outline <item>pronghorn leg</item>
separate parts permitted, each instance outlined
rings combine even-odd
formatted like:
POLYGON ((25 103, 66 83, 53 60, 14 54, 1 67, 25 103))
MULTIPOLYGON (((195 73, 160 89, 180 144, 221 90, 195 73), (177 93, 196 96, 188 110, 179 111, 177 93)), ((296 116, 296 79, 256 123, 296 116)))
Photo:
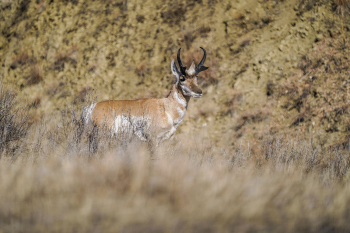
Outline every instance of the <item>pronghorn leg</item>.
POLYGON ((140 130, 136 131, 135 133, 141 141, 146 142, 147 140, 147 135, 146 135, 140 130))
POLYGON ((159 143, 172 137, 176 131, 176 129, 177 128, 173 127, 168 131, 167 131, 164 133, 160 134, 157 138, 157 147, 159 143))
POLYGON ((155 142, 154 144, 154 140, 150 139, 148 140, 147 141, 148 150, 150 154, 150 158, 153 159, 154 159, 155 155, 154 157, 155 153, 155 149, 157 146, 155 142))
POLYGON ((95 153, 97 151, 98 147, 99 138, 98 137, 98 126, 94 125, 93 126, 91 133, 89 135, 89 150, 91 154, 95 153))

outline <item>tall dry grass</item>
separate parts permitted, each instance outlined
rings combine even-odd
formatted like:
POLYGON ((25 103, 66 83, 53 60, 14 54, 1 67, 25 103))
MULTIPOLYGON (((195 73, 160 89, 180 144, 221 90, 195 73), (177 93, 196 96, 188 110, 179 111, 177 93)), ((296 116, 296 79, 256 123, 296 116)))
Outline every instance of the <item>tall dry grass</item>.
MULTIPOLYGON (((306 145, 294 146, 289 143, 282 143, 280 149, 269 151, 266 158, 261 160, 245 151, 217 154, 193 148, 182 148, 172 154, 173 148, 168 147, 152 161, 143 146, 129 147, 125 150, 116 148, 105 151, 101 157, 89 157, 85 154, 71 154, 64 150, 55 150, 33 163, 25 159, 18 159, 14 164, 3 158, 0 164, 0 193, 2 197, 0 201, 1 226, 6 231, 32 231, 73 232, 77 231, 128 232, 279 232, 337 232, 349 230, 349 192, 348 173, 338 172, 337 159, 332 158, 323 166, 313 165, 319 155, 306 145)), ((341 154, 339 158, 347 160, 348 156, 341 154)), ((345 167, 345 163, 340 165, 341 169, 345 167)))
MULTIPOLYGON (((350 217, 349 150, 320 151, 314 148, 312 141, 305 141, 287 137, 273 138, 266 136, 259 147, 244 149, 243 146, 234 151, 216 147, 199 136, 188 136, 169 141, 157 148, 152 157, 144 143, 113 136, 106 130, 83 124, 80 113, 83 106, 75 104, 74 109, 63 111, 58 121, 52 117, 32 125, 17 141, 22 149, 4 153, 0 160, 0 229, 4 232, 201 232, 346 232, 350 230, 350 217)), ((4 118, 4 102, 1 106, 0 117, 4 118)), ((18 117, 15 111, 14 120, 18 117)))
POLYGON ((341 16, 341 31, 342 31, 344 47, 345 47, 346 41, 346 39, 344 31, 344 17, 347 13, 348 14, 350 7, 350 1, 348 0, 334 0, 334 5, 335 3, 337 13, 341 16))
POLYGON ((4 153, 11 156, 17 152, 23 145, 23 140, 27 134, 30 126, 29 119, 30 121, 30 114, 27 107, 18 103, 17 97, 17 93, 15 91, 6 89, 1 86, 3 85, 0 81, 0 156, 4 153))

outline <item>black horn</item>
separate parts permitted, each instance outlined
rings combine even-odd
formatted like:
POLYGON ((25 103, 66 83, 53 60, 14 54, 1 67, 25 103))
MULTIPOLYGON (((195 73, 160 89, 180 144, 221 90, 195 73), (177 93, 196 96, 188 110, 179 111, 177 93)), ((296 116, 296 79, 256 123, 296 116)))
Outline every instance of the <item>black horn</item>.
POLYGON ((178 79, 181 75, 182 77, 182 73, 178 70, 176 65, 174 61, 174 59, 171 64, 171 67, 173 71, 174 72, 178 75, 176 75, 178 79))
POLYGON ((186 67, 183 66, 180 58, 180 53, 181 47, 178 51, 177 58, 181 73, 184 75, 186 75, 185 70, 186 72, 186 67))
POLYGON ((199 64, 197 65, 196 69, 196 73, 198 76, 198 73, 205 70, 209 68, 210 67, 207 67, 203 66, 204 63, 206 59, 206 50, 204 48, 200 47, 203 51, 204 53, 203 57, 199 64))

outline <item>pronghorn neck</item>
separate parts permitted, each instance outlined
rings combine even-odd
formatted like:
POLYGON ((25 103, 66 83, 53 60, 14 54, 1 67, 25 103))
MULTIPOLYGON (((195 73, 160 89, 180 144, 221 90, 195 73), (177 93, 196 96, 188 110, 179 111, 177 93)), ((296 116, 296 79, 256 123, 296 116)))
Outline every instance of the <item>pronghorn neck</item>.
POLYGON ((172 89, 168 97, 170 99, 176 103, 176 105, 180 105, 183 110, 186 110, 190 99, 192 97, 188 96, 184 96, 184 95, 179 87, 175 85, 173 85, 172 89))
POLYGON ((190 97, 188 96, 184 96, 182 92, 178 87, 178 86, 174 85, 167 99, 168 99, 168 110, 167 108, 166 112, 168 115, 170 122, 172 122, 174 132, 175 132, 177 128, 182 121, 186 112, 188 104, 190 97))

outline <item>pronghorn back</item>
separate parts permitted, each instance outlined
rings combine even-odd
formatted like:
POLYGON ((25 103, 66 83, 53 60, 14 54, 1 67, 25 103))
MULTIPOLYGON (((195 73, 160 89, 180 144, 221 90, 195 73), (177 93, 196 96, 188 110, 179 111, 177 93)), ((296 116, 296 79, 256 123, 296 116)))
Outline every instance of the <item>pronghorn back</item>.
POLYGON ((131 116, 139 118, 142 118, 146 120, 150 119, 157 120, 162 114, 161 109, 164 108, 164 102, 162 99, 148 98, 147 99, 129 100, 110 100, 104 101, 97 103, 92 114, 93 122, 97 125, 105 124, 111 128, 115 122, 115 118, 119 116, 124 116, 126 117, 131 116))

